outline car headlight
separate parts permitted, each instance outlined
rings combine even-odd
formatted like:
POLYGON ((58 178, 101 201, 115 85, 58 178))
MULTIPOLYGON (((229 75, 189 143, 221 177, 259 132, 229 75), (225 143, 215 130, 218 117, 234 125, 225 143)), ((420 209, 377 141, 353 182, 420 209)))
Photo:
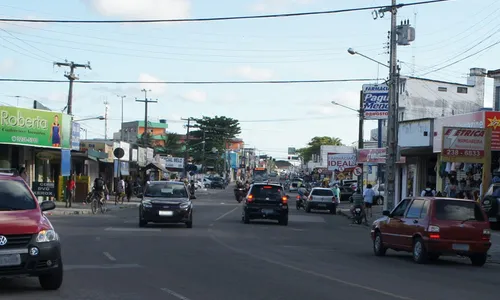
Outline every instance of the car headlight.
POLYGON ((59 237, 57 233, 53 230, 43 230, 38 233, 36 240, 37 243, 42 243, 47 242, 58 241, 59 239, 59 237))
POLYGON ((142 204, 144 208, 152 208, 152 203, 150 201, 146 200, 145 202, 144 200, 142 204))
POLYGON ((182 203, 181 205, 180 203, 180 208, 185 209, 187 209, 189 207, 189 203, 182 203))

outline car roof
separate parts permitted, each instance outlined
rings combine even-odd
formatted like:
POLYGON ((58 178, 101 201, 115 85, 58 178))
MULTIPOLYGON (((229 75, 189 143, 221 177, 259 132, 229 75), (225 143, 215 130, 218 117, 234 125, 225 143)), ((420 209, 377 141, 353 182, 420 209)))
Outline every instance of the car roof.
POLYGON ((475 203, 476 201, 469 199, 449 198, 451 197, 417 197, 413 199, 420 199, 433 200, 431 201, 438 200, 443 200, 458 201, 469 202, 473 202, 475 203))
POLYGON ((278 183, 270 183, 262 182, 258 182, 253 184, 255 186, 259 185, 258 186, 262 185, 265 186, 271 186, 282 187, 282 185, 278 183))
POLYGON ((184 182, 178 181, 150 181, 150 185, 152 183, 164 183, 177 184, 181 185, 180 184, 184 185, 184 182))
POLYGON ((0 172, 0 179, 3 180, 16 180, 18 181, 23 179, 19 176, 15 175, 12 173, 6 173, 0 172))
POLYGON ((329 188, 319 187, 315 187, 311 190, 327 190, 331 191, 331 189, 329 188))

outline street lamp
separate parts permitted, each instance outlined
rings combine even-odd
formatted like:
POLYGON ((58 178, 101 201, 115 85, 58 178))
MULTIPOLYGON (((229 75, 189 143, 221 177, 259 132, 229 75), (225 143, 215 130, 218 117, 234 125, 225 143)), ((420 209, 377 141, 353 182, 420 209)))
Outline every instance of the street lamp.
POLYGON ((105 120, 105 117, 103 116, 99 116, 95 117, 87 118, 77 120, 73 120, 73 122, 78 122, 90 120, 105 120))
POLYGON ((352 48, 350 48, 347 50, 349 54, 354 55, 358 55, 363 57, 378 64, 386 67, 389 68, 389 66, 388 65, 378 61, 365 55, 360 53, 356 51, 352 48))
POLYGON ((121 118, 120 135, 120 141, 123 141, 124 139, 124 133, 123 129, 124 115, 123 116, 124 110, 124 98, 126 98, 126 95, 117 95, 117 97, 121 98, 121 118))

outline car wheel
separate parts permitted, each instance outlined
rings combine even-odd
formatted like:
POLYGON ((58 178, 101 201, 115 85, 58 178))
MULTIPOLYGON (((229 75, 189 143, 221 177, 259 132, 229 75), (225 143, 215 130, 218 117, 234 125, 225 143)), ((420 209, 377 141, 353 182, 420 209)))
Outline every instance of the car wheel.
POLYGON ((485 264, 487 260, 487 253, 483 253, 481 254, 475 254, 471 256, 470 257, 470 258, 472 265, 480 267, 485 265, 485 264))
POLYGON ((378 197, 376 201, 376 204, 381 206, 381 204, 382 206, 384 202, 384 198, 382 197, 378 197))
POLYGON ((192 228, 193 226, 193 216, 192 211, 190 215, 189 221, 188 221, 185 223, 187 228, 192 228))
POLYGON ((61 287, 63 280, 63 266, 62 259, 59 259, 59 263, 57 267, 50 273, 43 275, 39 276, 39 282, 41 287, 45 290, 57 290, 61 287))
POLYGON ((284 216, 286 217, 282 217, 279 221, 279 225, 286 226, 288 225, 288 216, 284 216))
POLYGON ((387 249, 383 244, 381 232, 377 231, 373 242, 373 246, 374 254, 377 256, 384 256, 386 253, 387 249))
POLYGON ((243 222, 244 224, 248 224, 250 223, 250 219, 248 214, 246 213, 244 213, 243 218, 243 222))
POLYGON ((420 238, 416 238, 413 243, 413 250, 412 252, 414 261, 419 264, 425 264, 428 260, 428 254, 422 239, 420 238))

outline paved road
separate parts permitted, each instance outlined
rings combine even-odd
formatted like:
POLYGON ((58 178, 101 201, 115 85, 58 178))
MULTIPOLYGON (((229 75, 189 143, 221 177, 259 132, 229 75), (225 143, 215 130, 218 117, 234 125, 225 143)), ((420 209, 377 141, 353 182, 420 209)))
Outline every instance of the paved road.
POLYGON ((493 299, 498 294, 498 277, 500 265, 489 264, 482 268, 474 268, 465 260, 458 259, 442 260, 432 265, 415 265, 408 255, 391 252, 389 256, 381 258, 373 256, 367 228, 359 225, 350 225, 346 217, 317 213, 307 214, 303 211, 292 210, 288 227, 265 222, 253 222, 248 225, 240 223, 240 207, 232 198, 232 191, 228 189, 196 199, 194 228, 188 229, 181 226, 151 226, 147 228, 137 228, 137 208, 117 210, 105 216, 95 215, 50 216, 61 237, 64 245, 65 280, 62 288, 56 292, 40 291, 36 280, 17 280, 0 284, 0 298, 5 300, 32 299, 73 299, 121 299, 213 300, 296 299, 384 299, 493 299))

